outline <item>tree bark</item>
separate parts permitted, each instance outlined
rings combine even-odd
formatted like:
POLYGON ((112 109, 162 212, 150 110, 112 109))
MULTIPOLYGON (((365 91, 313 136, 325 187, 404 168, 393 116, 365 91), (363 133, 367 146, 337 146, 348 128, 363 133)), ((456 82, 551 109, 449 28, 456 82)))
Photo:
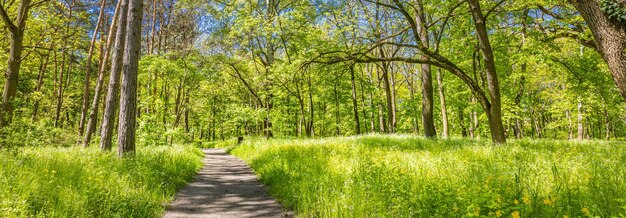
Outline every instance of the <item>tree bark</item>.
MULTIPOLYGON (((100 10, 98 18, 92 37, 87 57, 86 63, 85 80, 84 79, 83 96, 81 110, 81 115, 79 123, 79 136, 83 136, 88 109, 90 92, 90 84, 92 69, 92 60, 95 47, 97 41, 97 37, 100 28, 103 24, 104 15, 104 11, 106 4, 107 0, 102 0, 101 3, 100 10)), ((81 141, 79 144, 83 142, 81 141)), ((81 137, 78 138, 81 139, 81 137)))
POLYGON ((119 117, 118 138, 118 157, 122 157, 127 154, 134 154, 135 150, 135 135, 137 96, 137 84, 138 68, 141 49, 141 31, 143 12, 143 0, 129 0, 127 20, 128 19, 123 66, 121 94, 119 117))
POLYGON ((357 98, 356 82, 354 70, 354 66, 353 64, 350 68, 351 84, 352 96, 353 108, 355 123, 355 134, 360 136, 361 132, 360 127, 359 112, 357 98))
POLYGON ((440 69, 438 67, 437 72, 437 79, 438 83, 439 93, 441 108, 442 123, 443 127, 442 132, 442 137, 444 138, 448 138, 449 136, 449 132, 447 110, 447 106, 445 94, 445 85, 443 80, 443 76, 440 69))
MULTIPOLYGON (((422 64, 421 67, 422 96, 422 121, 424 128, 424 136, 429 138, 433 138, 437 136, 437 135, 434 123, 434 100, 432 75, 431 70, 431 66, 428 64, 422 64)), ((419 40, 426 48, 430 48, 429 44, 428 30, 424 12, 423 7, 423 2, 419 0, 417 2, 417 9, 418 13, 416 16, 416 23, 418 31, 419 40)), ((429 61, 430 57, 426 55, 421 55, 421 60, 425 61, 429 61)))
POLYGON ((4 5, 0 6, 0 16, 9 30, 10 34, 10 46, 9 51, 8 66, 5 72, 5 80, 1 105, 0 106, 0 129, 11 124, 12 120, 14 107, 13 104, 13 100, 17 92, 17 86, 19 78, 19 72, 21 65, 23 46, 24 33, 29 13, 30 5, 31 0, 21 0, 18 10, 17 17, 14 23, 8 15, 4 5))
POLYGON ((626 31, 624 31, 626 24, 609 19, 607 15, 601 10, 599 0, 568 0, 579 12, 589 27, 595 39, 596 49, 601 55, 607 64, 615 83, 619 89, 623 99, 626 103, 626 31))
MULTIPOLYGON (((45 56, 45 57, 40 68, 37 84, 35 91, 37 92, 41 92, 42 87, 44 83, 44 77, 45 73, 47 70, 47 66, 49 62, 49 58, 50 54, 49 54, 45 56)), ((37 118, 40 101, 41 100, 36 100, 34 103, 33 107, 32 120, 33 122, 37 121, 38 117, 37 118)))
POLYGON ((115 121, 116 110, 118 106, 119 98, 119 82, 123 63, 124 49, 126 37, 128 8, 128 0, 121 0, 120 12, 113 51, 111 67, 108 87, 101 129, 101 134, 100 149, 105 150, 110 150, 112 146, 112 138, 115 121))
POLYGON ((99 73, 97 83, 94 92, 94 97, 92 101, 91 108, 85 134, 84 135, 83 146, 86 147, 90 144, 92 136, 95 131, 96 126, 101 94, 102 94, 103 85, 106 74, 107 66, 109 62, 109 57, 111 54, 111 48, 115 34, 116 29, 122 1, 121 0, 117 3, 114 15, 111 21, 111 25, 108 32, 105 48, 104 56, 99 67, 99 73))
MULTIPOLYGON (((64 74, 71 69, 71 64, 67 70, 65 67, 67 56, 67 47, 68 39, 66 38, 63 43, 62 52, 61 65, 61 69, 58 89, 57 98, 57 103, 55 112, 55 116, 54 127, 60 127, 61 112, 63 101, 64 76, 70 77, 64 74)), ((67 37, 69 33, 70 29, 70 21, 73 15, 73 11, 74 1, 72 1, 71 5, 67 6, 69 10, 68 21, 66 25, 65 37, 67 37)), ((71 63, 71 56, 69 62, 71 63)))
POLYGON ((583 106, 582 101, 579 97, 578 102, 578 132, 577 137, 578 141, 582 141, 584 137, 584 133, 583 118, 583 106))
POLYGON ((485 65, 488 88, 489 88, 489 102, 482 100, 481 103, 486 110, 489 121, 492 138, 492 141, 499 144, 505 143, 506 139, 504 133, 504 128, 502 124, 501 103, 499 82, 498 80, 494 57, 491 45, 489 41, 488 33, 486 27, 486 22, 480 7, 479 0, 468 0, 470 7, 472 16, 474 20, 475 27, 480 44, 480 49, 482 52, 485 65))

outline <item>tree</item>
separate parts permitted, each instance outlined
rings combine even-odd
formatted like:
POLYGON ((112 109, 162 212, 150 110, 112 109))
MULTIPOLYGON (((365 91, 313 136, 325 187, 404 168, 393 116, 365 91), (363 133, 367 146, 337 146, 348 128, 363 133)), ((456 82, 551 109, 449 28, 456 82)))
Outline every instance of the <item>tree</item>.
POLYGON ((626 31, 623 30, 626 28, 626 20, 621 19, 626 13, 623 8, 624 2, 618 3, 612 0, 568 0, 580 13, 585 20, 594 37, 595 44, 593 47, 600 53, 607 64, 623 99, 626 103, 626 31), (611 4, 606 6, 619 7, 611 14, 606 14, 600 4, 611 4), (611 15, 615 15, 613 19, 610 18, 611 15))
MULTIPOLYGON (((14 106, 12 102, 16 94, 19 77, 20 67, 21 67, 23 46, 24 32, 26 28, 26 23, 29 16, 29 10, 36 5, 31 5, 31 0, 21 0, 18 8, 17 17, 14 19, 10 18, 5 3, 0 5, 0 17, 9 30, 10 34, 10 44, 8 64, 5 74, 5 82, 3 92, 2 101, 0 107, 0 128, 6 127, 12 122, 14 106)), ((40 4, 44 2, 38 2, 35 4, 40 4)))
POLYGON ((121 0, 120 12, 115 39, 115 43, 112 52, 113 54, 111 58, 112 60, 107 95, 105 103, 105 108, 102 122, 100 148, 103 150, 110 150, 112 141, 113 132, 115 121, 115 113, 117 109, 119 100, 119 82, 121 75, 125 51, 125 45, 127 28, 128 4, 128 0, 121 0))
POLYGON ((123 61, 122 86, 121 91, 119 116, 118 139, 118 156, 121 157, 127 153, 132 154, 135 152, 136 117, 137 105, 137 82, 138 70, 141 48, 141 32, 143 13, 143 0, 130 0, 128 8, 128 19, 125 43, 125 49, 123 61))

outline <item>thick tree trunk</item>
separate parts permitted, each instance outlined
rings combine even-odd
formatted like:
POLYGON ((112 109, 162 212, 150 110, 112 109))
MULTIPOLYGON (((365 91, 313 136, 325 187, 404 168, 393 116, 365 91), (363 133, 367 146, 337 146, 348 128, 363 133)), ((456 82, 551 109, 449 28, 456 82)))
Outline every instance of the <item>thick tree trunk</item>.
POLYGON ((360 136, 361 132, 360 127, 359 112, 357 98, 356 82, 354 70, 354 66, 353 64, 350 68, 351 84, 352 96, 353 108, 355 123, 355 134, 360 136))
POLYGON ((10 34, 10 46, 9 51, 8 66, 5 72, 5 80, 1 105, 0 106, 0 128, 8 126, 12 121, 14 107, 13 106, 13 100, 17 92, 17 86, 19 78, 19 72, 21 65, 23 46, 24 33, 30 7, 30 0, 22 0, 19 5, 16 22, 14 23, 9 17, 3 5, 0 9, 0 16, 4 22, 6 27, 8 27, 10 34))
POLYGON ((445 93, 445 85, 443 81, 443 76, 441 72, 441 69, 437 68, 437 78, 439 89, 439 93, 441 108, 442 123, 443 127, 442 132, 442 137, 444 138, 448 138, 449 136, 449 132, 447 112, 447 107, 445 93))
MULTIPOLYGON (((431 66, 427 64, 421 64, 422 100, 422 121, 424 128, 424 133, 425 137, 432 138, 437 136, 437 135, 434 123, 434 100, 432 75, 431 70, 431 66)), ((419 0, 417 2, 417 10, 419 14, 416 15, 416 23, 418 31, 419 31, 417 39, 427 48, 429 47, 429 39, 428 30, 424 12, 423 7, 423 2, 419 0)), ((419 58, 424 61, 429 61, 429 56, 423 55, 419 58)))
MULTIPOLYGON (((83 96, 81 110, 81 115, 79 123, 79 136, 83 136, 85 125, 85 123, 87 116, 89 102, 90 90, 90 84, 92 69, 92 60, 95 47, 97 41, 97 37, 100 28, 103 24, 104 15, 104 11, 106 4, 107 0, 102 0, 101 3, 100 11, 96 25, 94 30, 87 57, 86 63, 85 80, 84 79, 83 96)), ((83 142, 81 141, 79 144, 83 142)), ((78 138, 81 139, 81 137, 78 138)))
POLYGON ((87 128, 84 135, 83 146, 86 147, 90 144, 92 136, 95 131, 100 102, 104 81, 106 75, 107 65, 109 62, 109 57, 111 54, 111 47, 116 34, 115 33, 120 12, 120 8, 123 1, 118 1, 111 23, 111 25, 108 32, 104 55, 100 64, 98 78, 94 92, 94 97, 92 101, 89 117, 86 128, 87 128))
POLYGON ((119 100, 119 82, 122 68, 125 45, 127 25, 128 5, 128 0, 120 0, 121 4, 119 12, 120 13, 117 25, 118 23, 115 39, 115 43, 112 52, 111 67, 107 93, 101 129, 101 134, 100 149, 105 150, 110 150, 112 146, 112 139, 116 112, 119 100))
POLYGON ((502 120, 501 103, 499 81, 498 81, 494 57, 491 45, 489 41, 488 33, 486 27, 486 22, 481 10, 480 5, 478 0, 468 0, 474 21, 475 27, 480 45, 480 49, 482 52, 485 65, 488 88, 489 88, 489 104, 483 103, 483 107, 486 111, 489 119, 490 128, 493 142, 496 143, 501 144, 506 142, 502 120))
POLYGON ((143 14, 143 0, 130 0, 128 8, 128 18, 123 67, 119 117, 118 138, 118 157, 122 157, 126 154, 134 154, 135 150, 135 136, 137 96, 137 84, 138 68, 141 49, 141 30, 143 14))
POLYGON ((596 49, 601 55, 607 64, 610 71, 624 101, 626 102, 626 30, 626 24, 609 19, 607 15, 601 10, 599 0, 568 0, 580 13, 589 27, 595 39, 596 49))

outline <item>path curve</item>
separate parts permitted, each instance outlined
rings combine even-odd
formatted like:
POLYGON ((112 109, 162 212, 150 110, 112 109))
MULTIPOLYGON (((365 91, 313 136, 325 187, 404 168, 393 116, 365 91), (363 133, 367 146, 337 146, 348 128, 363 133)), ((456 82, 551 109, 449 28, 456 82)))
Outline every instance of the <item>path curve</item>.
POLYGON ((267 193, 264 186, 258 182, 257 178, 246 164, 241 160, 231 155, 220 149, 204 149, 205 157, 203 161, 205 165, 203 169, 199 172, 194 181, 178 192, 175 200, 169 207, 164 217, 169 218, 210 217, 293 217, 293 213, 287 211, 271 197, 267 193))

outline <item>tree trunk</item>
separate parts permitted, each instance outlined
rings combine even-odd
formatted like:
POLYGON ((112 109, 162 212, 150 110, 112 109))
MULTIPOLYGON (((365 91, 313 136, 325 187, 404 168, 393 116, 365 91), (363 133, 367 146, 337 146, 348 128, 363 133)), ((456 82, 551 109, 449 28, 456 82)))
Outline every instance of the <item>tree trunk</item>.
POLYGON ((388 122, 386 126, 387 133, 394 133, 395 131, 395 111, 393 107, 393 102, 391 90, 391 87, 389 79, 389 73, 388 64, 383 62, 382 67, 382 78, 384 86, 385 93, 386 99, 386 103, 388 115, 388 122))
POLYGON ((95 131, 96 126, 101 94, 102 94, 103 85, 106 74, 107 66, 109 62, 109 57, 111 54, 111 47, 113 43, 113 39, 115 38, 115 33, 119 17, 121 4, 124 1, 118 1, 111 23, 111 25, 108 32, 104 55, 100 64, 99 69, 99 73, 97 83, 94 92, 94 97, 92 101, 91 108, 85 134, 84 135, 83 146, 86 147, 90 144, 92 136, 95 131))
POLYGON ((352 96, 353 108, 355 123, 355 132, 356 136, 361 134, 360 127, 359 112, 357 98, 357 94, 355 76, 354 70, 354 66, 353 64, 350 68, 351 84, 352 96))
MULTIPOLYGON (((432 75, 431 70, 431 66, 427 64, 422 64, 421 67, 422 96, 422 121, 424 128, 424 133, 425 137, 432 138, 436 137, 437 135, 434 123, 434 100, 432 75)), ((417 28, 419 32, 416 40, 419 40, 427 49, 429 45, 428 29, 423 8, 423 3, 421 0, 417 0, 417 9, 418 13, 416 16, 416 22, 417 28)), ((430 58, 426 55, 423 55, 419 58, 424 61, 429 61, 430 58)))
POLYGON ((112 138, 115 121, 116 110, 117 110, 119 99, 119 82, 123 63, 124 49, 126 37, 128 8, 128 0, 120 0, 121 2, 119 18, 117 24, 118 24, 115 39, 115 43, 112 52, 111 67, 108 87, 101 129, 101 134, 100 149, 105 150, 110 150, 112 146, 112 138))
POLYGON ((122 82, 120 102, 118 137, 118 157, 122 157, 126 154, 134 154, 135 150, 135 136, 137 96, 137 84, 138 68, 141 49, 141 31, 143 12, 143 0, 130 0, 128 8, 128 24, 125 45, 125 50, 123 64, 122 82))
POLYGON ((440 69, 438 67, 437 72, 437 77, 439 92, 440 102, 441 106, 442 126, 443 124, 442 137, 444 138, 448 138, 449 136, 449 132, 447 112, 447 107, 445 95, 445 85, 443 81, 443 76, 440 69))
MULTIPOLYGON (((51 54, 47 54, 42 62, 42 65, 41 65, 39 74, 37 84, 35 91, 39 93, 40 94, 44 81, 44 77, 45 73, 47 70, 47 66, 49 62, 49 55, 51 54)), ((33 122, 37 121, 38 110, 39 108, 40 100, 36 100, 34 103, 33 107, 32 120, 33 122)))
POLYGON ((614 20, 610 20, 601 10, 599 0, 568 0, 580 13, 589 27, 594 37, 596 50, 599 52, 607 64, 610 71, 624 101, 626 102, 626 31, 624 31, 626 24, 614 20))
POLYGON ((584 137, 583 117, 583 107, 582 100, 580 99, 578 99, 578 133, 577 137, 578 141, 582 141, 584 137))
POLYGON ((489 98, 490 102, 481 101, 489 119, 490 128, 493 142, 499 144, 505 143, 506 139, 504 133, 504 128, 502 122, 501 103, 499 83, 497 75, 494 57, 491 45, 489 41, 488 34, 486 27, 486 22, 481 10, 480 5, 478 0, 468 0, 470 7, 480 45, 480 50, 482 51, 486 72, 487 82, 489 89, 489 98))
POLYGON ((10 46, 9 51, 8 66, 5 73, 5 80, 1 105, 0 106, 0 129, 11 124, 12 120, 14 107, 13 106, 13 100, 17 92, 17 86, 19 78, 19 72, 21 65, 23 46, 24 33, 29 13, 30 5, 31 0, 22 0, 19 6, 15 23, 9 18, 4 5, 0 9, 0 16, 4 22, 6 27, 8 27, 10 34, 10 46))
MULTIPOLYGON (((79 136, 83 135, 88 109, 89 100, 90 92, 90 84, 92 69, 92 60, 95 47, 97 40, 97 36, 99 32, 99 28, 103 25, 104 13, 105 8, 107 0, 102 0, 101 2, 100 11, 96 25, 94 30, 87 57, 86 63, 85 80, 84 79, 83 95, 81 111, 81 115, 79 123, 79 136)), ((81 137, 79 137, 80 141, 81 137)))
POLYGON ((571 113, 569 109, 565 111, 566 115, 566 119, 568 120, 568 140, 574 139, 573 138, 573 126, 571 118, 571 113))

